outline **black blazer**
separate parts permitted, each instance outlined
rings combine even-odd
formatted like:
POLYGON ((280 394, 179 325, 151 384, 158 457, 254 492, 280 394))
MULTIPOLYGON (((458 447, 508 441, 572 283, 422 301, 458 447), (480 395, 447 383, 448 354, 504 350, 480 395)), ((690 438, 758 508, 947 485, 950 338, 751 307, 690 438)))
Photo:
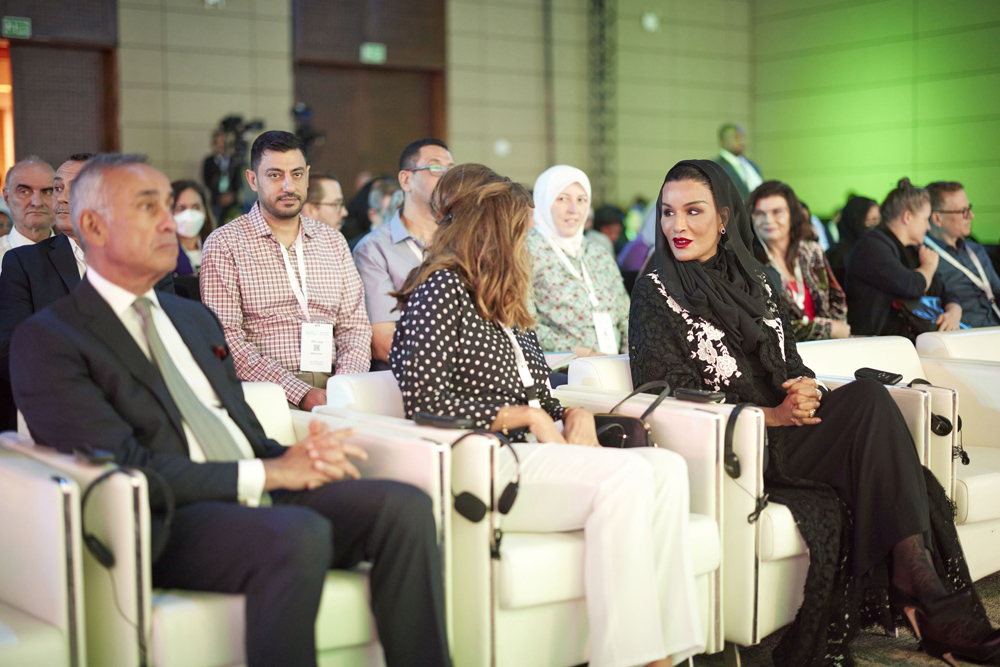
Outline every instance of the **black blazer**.
MULTIPOLYGON (((746 184, 731 163, 719 154, 712 160, 722 168, 730 178, 736 187, 742 200, 745 202, 748 197, 750 192, 746 184)), ((759 174, 762 174, 758 166, 752 161, 747 158, 748 162, 756 169, 759 174)))
MULTIPOLYGON (((0 428, 16 428, 16 410, 10 396, 10 375, 9 362, 11 338, 17 326, 33 314, 70 293, 81 281, 71 244, 65 235, 60 234, 34 244, 13 249, 4 254, 0 274, 0 428)), ((173 276, 168 275, 156 285, 155 289, 174 294, 173 276)))
MULTIPOLYGON (((192 463, 179 412, 160 375, 107 303, 87 281, 82 281, 74 292, 26 320, 15 332, 11 347, 11 368, 14 396, 36 441, 67 453, 84 446, 112 451, 119 465, 150 468, 160 473, 172 488, 178 506, 199 501, 237 501, 238 464, 234 462, 192 463)), ((258 458, 280 456, 286 449, 266 436, 256 417, 245 402, 220 322, 202 304, 170 294, 157 294, 163 309, 176 327, 225 408, 248 439, 258 458)), ((156 485, 150 485, 150 498, 154 512, 163 506, 156 485)))

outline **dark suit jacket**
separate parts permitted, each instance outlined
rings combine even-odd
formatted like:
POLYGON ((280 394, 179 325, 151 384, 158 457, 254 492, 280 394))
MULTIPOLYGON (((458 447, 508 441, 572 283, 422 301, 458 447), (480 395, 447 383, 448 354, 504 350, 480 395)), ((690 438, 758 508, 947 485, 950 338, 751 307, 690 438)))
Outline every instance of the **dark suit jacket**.
MULTIPOLYGON (((60 234, 34 244, 13 249, 4 254, 0 276, 0 427, 16 427, 16 410, 10 398, 10 350, 11 338, 17 326, 29 317, 69 293, 81 282, 75 258, 68 237, 60 234)), ((168 275, 154 287, 158 290, 174 293, 173 277, 168 275)))
MULTIPOLYGON (((730 178, 736 187, 742 200, 746 201, 750 192, 747 186, 731 163, 719 154, 712 160, 722 168, 730 178)), ((751 165, 761 174, 762 174, 758 166, 747 158, 751 165)))
MULTIPOLYGON (((120 465, 151 468, 163 476, 174 492, 177 505, 205 501, 237 501, 238 464, 234 462, 192 463, 179 412, 157 370, 107 303, 86 279, 69 295, 26 320, 15 332, 11 347, 11 367, 14 396, 36 441, 67 453, 82 447, 110 450, 120 465)), ((216 350, 227 350, 221 323, 202 304, 173 295, 157 294, 163 309, 176 327, 225 408, 248 439, 255 454, 261 458, 280 456, 285 448, 265 436, 259 422, 245 402, 231 356, 219 359, 216 350)), ((153 511, 161 508, 162 499, 155 485, 149 485, 153 511)))

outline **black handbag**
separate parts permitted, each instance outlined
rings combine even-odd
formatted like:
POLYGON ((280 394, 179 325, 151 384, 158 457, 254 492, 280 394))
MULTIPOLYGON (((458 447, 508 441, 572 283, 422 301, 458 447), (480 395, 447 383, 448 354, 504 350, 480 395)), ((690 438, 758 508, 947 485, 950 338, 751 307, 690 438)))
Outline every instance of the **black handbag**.
POLYGON ((604 447, 625 448, 657 446, 650 438, 650 427, 646 419, 655 409, 671 392, 670 385, 666 380, 648 382, 637 388, 611 409, 609 413, 595 414, 594 418, 599 443, 604 447), (640 417, 632 417, 615 413, 624 403, 636 395, 655 388, 663 388, 660 394, 643 413, 640 417))
MULTIPOLYGON (((898 317, 902 320, 914 337, 922 333, 934 332, 939 330, 939 326, 936 322, 937 318, 945 311, 940 297, 924 296, 919 298, 900 300, 893 301, 893 306, 897 313, 898 317)), ((960 329, 968 329, 968 325, 960 324, 960 329)))

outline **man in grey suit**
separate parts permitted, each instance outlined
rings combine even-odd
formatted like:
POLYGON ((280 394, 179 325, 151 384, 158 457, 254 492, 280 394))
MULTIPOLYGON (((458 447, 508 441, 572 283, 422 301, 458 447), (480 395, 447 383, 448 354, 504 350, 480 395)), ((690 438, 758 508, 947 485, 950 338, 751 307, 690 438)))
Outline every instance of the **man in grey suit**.
MULTIPOLYGON (((315 420, 306 439, 286 448, 267 438, 243 396, 219 321, 202 304, 152 289, 175 266, 178 253, 169 179, 138 156, 104 155, 91 159, 76 178, 71 195, 72 222, 87 258, 87 273, 74 292, 26 320, 14 334, 11 349, 11 371, 14 396, 36 441, 65 452, 96 446, 110 450, 119 465, 155 471, 171 487, 177 509, 153 571, 153 586, 244 594, 246 601, 246 652, 248 665, 316 665, 314 628, 326 571, 371 560, 372 606, 388 665, 450 666, 444 624, 442 572, 430 499, 415 487, 387 480, 341 481, 360 476, 350 457, 364 458, 365 452, 343 441, 349 432, 331 432, 315 420)), ((153 485, 149 504, 155 516, 164 513, 164 495, 153 485)))

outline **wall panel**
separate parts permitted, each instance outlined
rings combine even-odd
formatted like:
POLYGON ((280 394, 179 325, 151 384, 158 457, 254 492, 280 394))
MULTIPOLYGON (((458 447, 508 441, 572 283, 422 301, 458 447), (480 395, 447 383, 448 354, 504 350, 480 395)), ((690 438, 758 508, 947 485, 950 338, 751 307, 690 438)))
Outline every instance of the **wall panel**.
POLYGON ((995 243, 1000 237, 1000 198, 994 185, 1000 178, 1000 158, 995 157, 1000 136, 1000 3, 990 0, 969 0, 957 3, 940 0, 858 0, 851 2, 788 0, 756 0, 752 20, 754 63, 753 111, 757 132, 751 152, 767 176, 787 180, 818 214, 830 215, 843 204, 846 192, 856 191, 881 200, 899 177, 908 176, 920 183, 942 179, 963 181, 976 211, 975 232, 984 242, 995 243))

